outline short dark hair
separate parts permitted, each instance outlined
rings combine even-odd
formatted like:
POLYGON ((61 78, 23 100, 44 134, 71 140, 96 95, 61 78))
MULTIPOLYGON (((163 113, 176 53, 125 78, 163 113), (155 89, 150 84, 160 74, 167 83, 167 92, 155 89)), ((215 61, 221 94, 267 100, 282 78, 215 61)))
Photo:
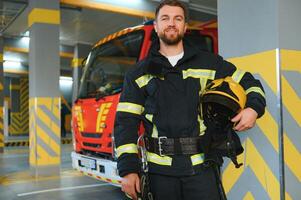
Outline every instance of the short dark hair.
POLYGON ((177 0, 162 0, 157 7, 155 13, 155 20, 157 19, 158 15, 159 12, 162 7, 166 5, 170 6, 174 6, 182 8, 184 12, 185 21, 187 22, 188 20, 188 11, 185 5, 181 2, 177 0))

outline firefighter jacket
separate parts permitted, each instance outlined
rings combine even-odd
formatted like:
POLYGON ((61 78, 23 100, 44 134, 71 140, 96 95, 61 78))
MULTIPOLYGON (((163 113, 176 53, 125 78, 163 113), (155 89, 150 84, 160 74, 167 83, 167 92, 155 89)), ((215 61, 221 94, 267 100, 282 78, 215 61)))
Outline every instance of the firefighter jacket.
MULTIPOLYGON (((198 113, 199 95, 208 83, 215 79, 231 76, 236 81, 240 83, 245 90, 247 95, 247 100, 246 107, 250 107, 258 113, 258 117, 263 116, 265 105, 265 95, 262 87, 259 81, 254 78, 250 73, 239 69, 219 56, 208 52, 202 51, 184 38, 184 55, 173 68, 169 62, 168 59, 159 53, 159 40, 154 41, 147 57, 126 73, 124 83, 123 89, 117 109, 114 131, 115 142, 117 149, 118 164, 117 165, 120 177, 134 172, 138 173, 140 169, 137 153, 137 147, 138 131, 141 120, 145 129, 145 134, 151 137, 156 138, 164 136, 168 138, 195 137, 203 135, 206 128, 198 113)), ((192 175, 198 173, 204 160, 204 155, 202 152, 192 155, 187 155, 161 156, 151 152, 147 152, 147 158, 150 173, 153 173, 176 176, 192 175)))

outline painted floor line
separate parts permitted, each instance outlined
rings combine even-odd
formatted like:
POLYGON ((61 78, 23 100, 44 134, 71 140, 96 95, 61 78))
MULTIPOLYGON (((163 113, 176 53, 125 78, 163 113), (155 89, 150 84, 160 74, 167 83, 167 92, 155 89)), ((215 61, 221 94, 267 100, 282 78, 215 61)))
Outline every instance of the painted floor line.
POLYGON ((45 190, 36 191, 25 193, 23 193, 17 194, 18 197, 32 195, 43 193, 58 191, 72 190, 77 189, 85 188, 96 187, 110 185, 112 185, 108 183, 104 183, 102 184, 95 184, 79 186, 69 187, 60 188, 56 188, 45 190))

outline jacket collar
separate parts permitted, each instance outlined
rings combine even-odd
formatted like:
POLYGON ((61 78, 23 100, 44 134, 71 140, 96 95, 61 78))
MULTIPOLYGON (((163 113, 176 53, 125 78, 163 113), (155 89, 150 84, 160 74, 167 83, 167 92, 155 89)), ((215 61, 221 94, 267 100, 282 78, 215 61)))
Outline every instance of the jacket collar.
MULTIPOLYGON (((150 48, 146 65, 146 73, 157 76, 164 76, 164 75, 170 68, 170 64, 167 58, 160 53, 159 51, 160 47, 159 39, 158 37, 154 39, 150 48)), ((179 60, 178 64, 180 64, 188 60, 196 55, 199 50, 192 44, 189 41, 184 38, 183 40, 184 50, 184 54, 183 58, 179 60)))

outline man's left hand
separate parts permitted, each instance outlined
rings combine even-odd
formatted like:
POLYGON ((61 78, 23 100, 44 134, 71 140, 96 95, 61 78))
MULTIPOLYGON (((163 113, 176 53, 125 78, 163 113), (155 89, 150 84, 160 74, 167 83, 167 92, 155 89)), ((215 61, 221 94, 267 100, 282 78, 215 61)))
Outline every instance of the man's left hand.
POLYGON ((244 131, 249 129, 253 127, 254 126, 258 115, 256 111, 251 108, 245 108, 233 118, 232 119, 231 121, 237 123, 234 128, 235 131, 244 131))

